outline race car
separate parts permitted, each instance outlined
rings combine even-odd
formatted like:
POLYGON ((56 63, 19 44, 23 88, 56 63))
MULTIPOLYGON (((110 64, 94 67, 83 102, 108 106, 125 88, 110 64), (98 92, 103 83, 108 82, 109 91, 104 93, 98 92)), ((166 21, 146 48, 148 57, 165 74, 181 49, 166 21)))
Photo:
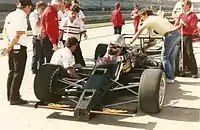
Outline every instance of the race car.
POLYGON ((105 44, 101 43, 96 47, 94 59, 94 65, 89 67, 89 66, 78 68, 76 70, 78 74, 83 78, 81 79, 73 79, 68 77, 66 72, 62 66, 58 65, 48 64, 44 64, 39 70, 35 77, 34 82, 34 90, 36 97, 41 101, 36 104, 36 108, 45 108, 52 109, 73 111, 75 119, 87 121, 95 114, 106 114, 113 115, 132 116, 133 113, 140 111, 147 113, 156 113, 160 112, 163 106, 165 94, 166 81, 165 74, 160 68, 159 62, 151 58, 147 55, 143 53, 139 52, 135 52, 134 48, 127 46, 124 42, 121 48, 121 52, 120 57, 117 61, 111 62, 101 65, 98 64, 98 60, 104 57, 108 49, 107 49, 109 45, 106 42, 105 44))

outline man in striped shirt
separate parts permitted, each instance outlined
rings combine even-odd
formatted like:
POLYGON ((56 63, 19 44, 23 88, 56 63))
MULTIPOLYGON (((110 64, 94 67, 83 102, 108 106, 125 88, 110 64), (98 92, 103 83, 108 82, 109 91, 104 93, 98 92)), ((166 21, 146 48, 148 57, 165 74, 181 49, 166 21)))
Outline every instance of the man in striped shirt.
POLYGON ((80 46, 80 42, 82 36, 84 36, 84 38, 87 38, 86 31, 84 23, 81 19, 77 17, 78 14, 80 9, 79 8, 78 6, 72 5, 70 9, 69 16, 64 19, 61 21, 59 29, 60 29, 60 35, 61 37, 63 33, 63 39, 64 41, 68 39, 68 37, 74 37, 78 39, 79 43, 74 53, 73 54, 75 58, 75 63, 78 64, 82 64, 80 65, 85 66, 85 62, 83 58, 82 53, 80 46))

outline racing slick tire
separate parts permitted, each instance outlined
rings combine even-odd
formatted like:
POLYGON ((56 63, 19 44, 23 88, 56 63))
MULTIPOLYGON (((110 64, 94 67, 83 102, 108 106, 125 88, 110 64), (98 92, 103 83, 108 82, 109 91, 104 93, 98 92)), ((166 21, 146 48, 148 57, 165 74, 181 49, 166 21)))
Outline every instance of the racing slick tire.
POLYGON ((98 44, 95 51, 94 60, 98 60, 96 59, 100 58, 104 56, 107 50, 108 45, 106 44, 101 43, 99 44, 98 44))
POLYGON ((165 75, 163 71, 159 69, 145 69, 141 76, 139 87, 139 93, 138 106, 140 111, 147 113, 159 113, 161 110, 163 106, 164 101, 166 84, 166 80, 165 75))
POLYGON ((41 66, 39 70, 36 74, 34 81, 34 92, 36 96, 40 101, 47 102, 55 102, 61 99, 62 95, 60 95, 57 93, 56 92, 57 90, 62 88, 65 86, 62 83, 58 82, 57 78, 62 78, 67 77, 67 74, 62 66, 58 65, 49 64, 45 64, 41 66))

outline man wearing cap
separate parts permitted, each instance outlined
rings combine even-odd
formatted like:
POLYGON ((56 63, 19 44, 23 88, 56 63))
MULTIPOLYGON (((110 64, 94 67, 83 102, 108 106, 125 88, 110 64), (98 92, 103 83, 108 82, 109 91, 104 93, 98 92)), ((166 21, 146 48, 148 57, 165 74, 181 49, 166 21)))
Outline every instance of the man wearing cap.
POLYGON ((78 64, 82 64, 80 65, 85 66, 85 62, 83 56, 82 57, 82 52, 80 47, 80 41, 82 36, 84 36, 84 38, 87 38, 86 29, 84 23, 81 19, 77 17, 77 15, 80 9, 78 6, 74 5, 73 4, 70 8, 69 15, 67 18, 62 20, 60 26, 60 37, 61 37, 63 33, 63 39, 64 41, 68 39, 68 37, 74 37, 78 39, 79 43, 76 49, 73 54, 75 57, 75 63, 78 64))
POLYGON ((121 34, 123 23, 124 25, 124 22, 121 11, 120 10, 120 3, 116 3, 115 6, 115 8, 112 12, 112 14, 111 21, 114 27, 114 34, 121 34))
POLYGON ((78 44, 78 40, 74 37, 68 37, 68 38, 65 43, 65 47, 56 51, 53 55, 50 63, 53 64, 59 65, 63 66, 66 70, 66 71, 69 76, 69 77, 73 78, 78 79, 80 78, 75 71, 74 64, 75 66, 74 58, 75 57, 71 54, 75 51, 78 44))
POLYGON ((57 50, 58 48, 58 40, 59 34, 58 17, 57 13, 61 8, 63 3, 62 0, 51 0, 51 4, 45 9, 42 15, 41 22, 41 34, 42 38, 41 39, 41 43, 43 44, 45 53, 46 61, 48 63, 49 63, 53 54, 54 50, 57 50))
POLYGON ((7 97, 9 102, 10 100, 10 105, 18 105, 25 104, 28 102, 22 99, 21 98, 20 93, 20 89, 25 69, 27 57, 27 51, 26 53, 27 45, 27 38, 26 33, 28 25, 27 24, 27 15, 30 11, 32 7, 32 3, 31 0, 19 0, 17 4, 17 9, 6 16, 4 28, 3 32, 4 34, 4 38, 7 42, 8 43, 7 52, 8 56, 9 72, 7 82, 7 97))
POLYGON ((33 37, 32 41, 33 47, 33 53, 31 69, 33 74, 35 74, 39 68, 44 62, 44 53, 43 46, 41 44, 41 34, 40 36, 41 30, 41 26, 40 28, 41 22, 41 16, 43 12, 47 5, 44 2, 40 1, 36 3, 36 6, 34 11, 30 13, 29 18, 30 24, 32 29, 33 37))

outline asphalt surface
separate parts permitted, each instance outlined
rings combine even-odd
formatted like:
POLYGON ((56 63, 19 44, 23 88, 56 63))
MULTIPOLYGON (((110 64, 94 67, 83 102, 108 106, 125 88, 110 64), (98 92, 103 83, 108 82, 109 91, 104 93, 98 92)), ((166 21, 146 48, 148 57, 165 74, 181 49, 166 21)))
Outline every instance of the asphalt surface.
MULTIPOLYGON (((1 65, 0 74, 1 83, 0 88, 0 129, 3 130, 53 130, 57 129, 62 130, 78 130, 82 129, 89 130, 98 130, 102 129, 107 130, 151 130, 199 130, 200 128, 200 79, 196 79, 188 78, 177 77, 175 84, 169 85, 167 86, 165 102, 164 109, 158 114, 149 115, 141 113, 136 114, 131 117, 123 117, 109 116, 101 115, 94 118, 88 122, 78 122, 72 117, 73 113, 70 112, 41 109, 35 109, 34 104, 37 100, 34 94, 33 88, 33 84, 34 76, 31 72, 32 47, 31 42, 31 36, 28 42, 28 56, 25 74, 24 77, 21 89, 21 94, 23 98, 28 100, 31 102, 25 106, 10 106, 6 98, 6 83, 8 71, 8 64, 7 57, 0 57, 0 67, 1 65)), ((82 40, 81 45, 84 57, 88 58, 92 58, 94 55, 95 47, 100 43, 109 42, 109 38, 113 33, 113 27, 104 27, 100 28, 94 28, 88 30, 88 40, 82 40)), ((200 64, 200 42, 194 43, 194 51, 196 56, 198 68, 200 64)), ((132 33, 133 25, 128 24, 123 27, 123 33, 132 33)), ((0 40, 0 46, 2 46, 4 42, 0 40)))

